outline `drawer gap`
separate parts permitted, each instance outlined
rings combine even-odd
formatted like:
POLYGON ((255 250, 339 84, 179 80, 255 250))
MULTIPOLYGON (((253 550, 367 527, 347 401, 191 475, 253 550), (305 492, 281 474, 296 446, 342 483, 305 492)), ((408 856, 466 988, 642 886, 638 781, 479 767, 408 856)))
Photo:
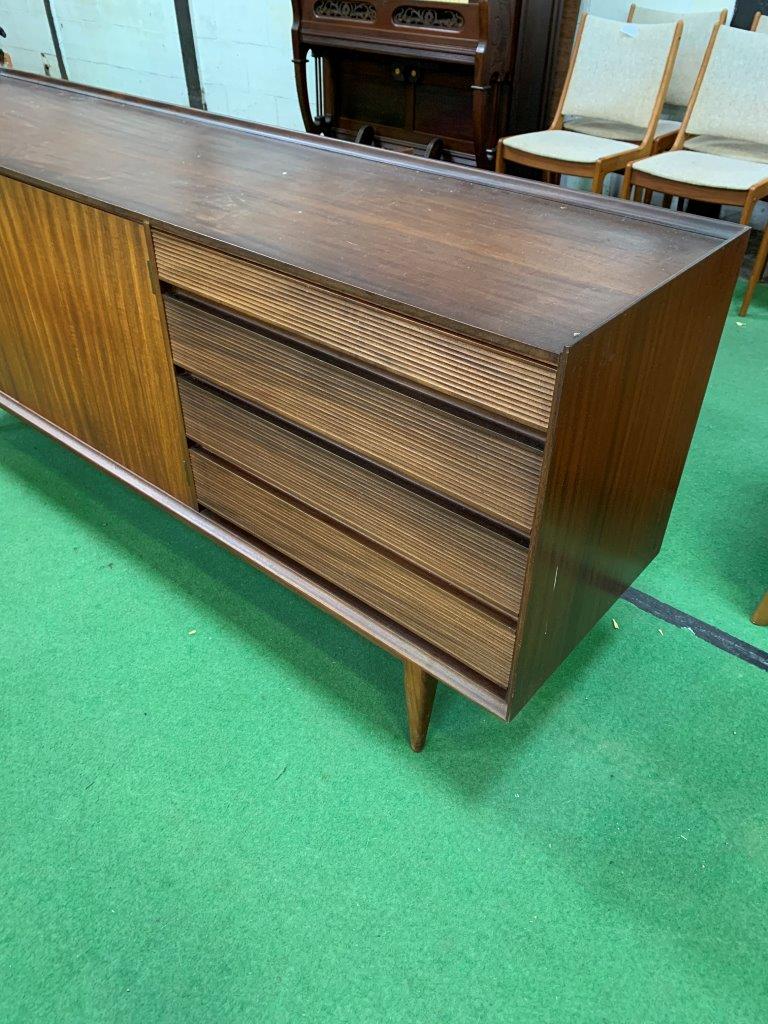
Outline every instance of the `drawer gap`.
POLYGON ((208 459, 248 480, 252 480, 258 486, 295 506, 309 516, 321 521, 333 528, 390 559, 408 570, 444 590, 483 609, 500 622, 516 627, 518 620, 516 616, 504 612, 483 600, 405 558, 393 550, 389 549, 291 495, 258 476, 228 461, 198 442, 190 441, 189 450, 202 452, 208 459))
POLYGON ((311 280, 291 268, 266 265, 257 259, 156 231, 152 232, 160 279, 181 291, 209 301, 347 359, 357 361, 376 372, 386 372, 435 396, 543 435, 548 431, 554 397, 558 361, 533 350, 521 351, 497 337, 471 337, 457 324, 441 326, 413 311, 383 308, 370 296, 355 296, 354 291, 336 288, 333 281, 311 280))
POLYGON ((388 480, 407 490, 425 497, 449 511, 506 537, 525 547, 530 548, 530 536, 509 525, 452 500, 448 497, 410 479, 400 476, 392 470, 362 456, 358 453, 330 441, 239 396, 225 390, 205 378, 191 372, 183 367, 176 366, 177 376, 190 381, 238 406, 303 438, 324 449, 388 480))
POLYGON ((534 522, 536 498, 541 478, 543 452, 512 435, 484 423, 457 416, 445 407, 422 402, 417 396, 394 389, 375 377, 369 378, 252 329, 239 320, 216 315, 204 307, 168 297, 165 303, 174 363, 236 395, 393 471, 466 507, 529 536, 534 522))
POLYGON ((175 300, 200 309, 286 346, 306 353, 319 360, 344 369, 376 383, 384 383, 393 390, 411 397, 417 397, 423 404, 446 411, 457 417, 477 424, 542 451, 546 443, 546 434, 503 418, 490 411, 482 410, 454 399, 438 396, 412 382, 406 382, 400 377, 392 375, 381 369, 374 370, 368 365, 311 343, 209 300, 205 299, 163 282, 162 289, 164 294, 175 300))
MULTIPOLYGON (((200 513, 208 520, 249 545, 255 545, 296 575, 313 583, 331 594, 336 594, 344 603, 358 608, 372 619, 384 624, 411 646, 430 655, 475 687, 491 695, 496 703, 505 708, 509 695, 507 690, 463 663, 374 608, 303 566, 282 552, 244 530, 204 504, 199 504, 200 513)), ((379 641, 372 632, 359 629, 342 616, 334 615, 340 621, 366 639, 392 654, 392 649, 379 641)), ((333 607, 326 603, 320 604, 305 593, 301 595, 327 613, 334 614, 333 607)), ((448 676, 442 681, 461 692, 465 689, 448 676)), ((505 717, 497 712, 498 717, 505 717)))
POLYGON ((300 506, 277 491, 198 449, 190 453, 200 502, 304 566, 320 578, 333 582, 343 593, 349 593, 452 656, 503 688, 508 686, 517 630, 513 624, 488 611, 484 606, 439 585, 402 562, 300 506))

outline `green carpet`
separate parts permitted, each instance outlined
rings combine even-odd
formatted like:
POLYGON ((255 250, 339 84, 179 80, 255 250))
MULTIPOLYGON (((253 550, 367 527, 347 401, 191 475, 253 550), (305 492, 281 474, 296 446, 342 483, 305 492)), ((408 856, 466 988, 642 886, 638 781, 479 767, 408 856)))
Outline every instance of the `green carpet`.
POLYGON ((750 616, 768 586, 768 286, 759 286, 747 317, 737 316, 745 282, 740 283, 729 314, 694 439, 661 553, 635 583, 638 588, 764 650, 768 650, 768 629, 751 625, 750 616))
MULTIPOLYGON (((516 721, 507 727, 442 687, 425 752, 417 757, 407 747, 398 662, 10 417, 1 417, 0 433, 0 1023, 261 1022, 612 1024, 762 1024, 768 1016, 768 814, 766 810, 768 675, 622 602, 592 633, 516 721)), ((766 430, 754 422, 766 341, 765 306, 744 329, 730 325, 666 546, 642 583, 649 593, 757 642, 743 621, 768 575, 759 571, 762 502, 752 488, 760 463, 748 464, 766 430)))

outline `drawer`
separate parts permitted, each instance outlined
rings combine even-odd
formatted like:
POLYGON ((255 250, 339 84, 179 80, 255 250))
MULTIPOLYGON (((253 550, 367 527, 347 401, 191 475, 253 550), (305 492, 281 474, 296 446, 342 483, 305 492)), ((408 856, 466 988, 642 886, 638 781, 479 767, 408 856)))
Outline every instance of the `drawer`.
POLYGON ((448 583, 502 611, 516 616, 519 610, 528 549, 506 535, 458 513, 405 486, 242 406, 183 377, 179 385, 187 436, 202 447, 243 470, 448 583))
POLYGON ((379 612, 501 686, 508 686, 514 640, 514 628, 485 609, 450 591, 344 531, 204 453, 192 450, 190 454, 198 498, 203 506, 379 612))
POLYGON ((424 486, 528 534, 532 524, 543 453, 514 436, 460 416, 304 350, 289 345, 188 303, 167 297, 166 310, 174 360, 179 366, 297 425, 424 486))
POLYGON ((242 259, 155 231, 153 236, 160 279, 253 318, 266 325, 370 365, 404 380, 545 433, 552 405, 555 379, 554 367, 422 323, 242 259))

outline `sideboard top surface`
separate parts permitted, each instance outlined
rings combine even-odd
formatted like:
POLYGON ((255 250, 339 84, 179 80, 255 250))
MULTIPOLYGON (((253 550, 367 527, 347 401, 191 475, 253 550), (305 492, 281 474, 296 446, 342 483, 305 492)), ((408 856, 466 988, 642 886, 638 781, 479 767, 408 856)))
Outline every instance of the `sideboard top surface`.
POLYGON ((477 337, 536 350, 547 360, 744 232, 735 226, 476 171, 461 170, 416 158, 394 156, 335 141, 242 123, 4 71, 0 75, 0 171, 200 239, 477 337))

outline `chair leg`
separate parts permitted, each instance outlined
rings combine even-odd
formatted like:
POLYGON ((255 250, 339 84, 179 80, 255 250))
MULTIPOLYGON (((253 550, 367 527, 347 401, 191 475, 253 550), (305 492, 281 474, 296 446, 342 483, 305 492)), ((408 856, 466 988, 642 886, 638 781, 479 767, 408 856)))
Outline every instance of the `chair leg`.
POLYGON ((763 626, 768 626, 768 592, 767 592, 759 603, 750 620, 756 625, 763 626))
POLYGON ((632 178, 631 169, 627 168, 624 172, 621 186, 620 195, 621 199, 629 200, 632 189, 632 178))
POLYGON ((645 193, 643 199, 643 204, 651 204, 652 199, 653 195, 653 191, 649 188, 645 188, 645 193))
POLYGON ((598 194, 602 194, 605 175, 604 173, 594 175, 592 183, 592 187, 591 192, 598 194))
POLYGON ((646 189, 635 186, 632 198, 634 202, 645 202, 645 195, 647 191, 646 189))
POLYGON ((495 162, 495 171, 502 174, 505 174, 505 160, 502 140, 500 139, 497 144, 495 162))
POLYGON ((662 200, 662 206, 667 209, 671 208, 672 198, 673 198, 671 193, 664 193, 662 200))
POLYGON ((424 670, 412 662, 404 661, 404 687, 409 730, 410 744, 413 751, 420 752, 424 747, 430 720, 436 688, 436 680, 428 675, 424 670))
POLYGON ((768 261, 768 226, 764 231, 751 274, 745 291, 743 300, 739 311, 739 315, 744 316, 746 315, 752 300, 756 285, 761 279, 768 261))

